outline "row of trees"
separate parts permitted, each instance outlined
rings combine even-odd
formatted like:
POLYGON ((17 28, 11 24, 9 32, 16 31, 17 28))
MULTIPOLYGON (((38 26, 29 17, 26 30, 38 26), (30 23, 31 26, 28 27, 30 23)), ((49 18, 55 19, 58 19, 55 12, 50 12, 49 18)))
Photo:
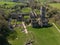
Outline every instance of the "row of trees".
MULTIPOLYGON (((15 32, 15 31, 10 30, 9 26, 10 28, 8 21, 9 17, 10 19, 10 15, 13 11, 14 12, 16 13, 17 11, 15 10, 20 10, 18 7, 17 9, 14 5, 13 10, 11 6, 11 8, 5 8, 7 4, 4 4, 4 6, 2 5, 0 5, 0 45, 10 45, 7 39, 7 37, 11 34, 15 32), (14 9, 14 7, 15 7, 15 8, 14 9)), ((12 37, 11 36, 11 38, 12 38, 12 37)))
POLYGON ((7 38, 11 32, 9 28, 8 23, 1 14, 0 16, 0 45, 10 45, 8 42, 7 38))

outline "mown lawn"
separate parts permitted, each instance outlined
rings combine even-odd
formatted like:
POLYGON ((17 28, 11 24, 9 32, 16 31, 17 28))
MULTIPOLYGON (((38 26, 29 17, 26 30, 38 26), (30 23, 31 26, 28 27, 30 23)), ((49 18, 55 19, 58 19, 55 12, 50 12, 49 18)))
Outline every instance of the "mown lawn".
POLYGON ((32 45, 60 45, 60 34, 53 25, 52 27, 46 28, 42 28, 38 29, 30 27, 28 27, 28 30, 32 32, 31 35, 33 32, 33 35, 35 39, 35 43, 32 45))
POLYGON ((19 27, 17 27, 18 28, 15 28, 16 33, 17 31, 17 38, 19 39, 15 39, 13 40, 9 39, 9 43, 13 45, 22 45, 27 44, 25 43, 29 41, 28 40, 32 38, 31 34, 26 34, 20 30, 23 30, 19 27))
POLYGON ((0 2, 0 4, 3 8, 5 5, 5 8, 10 8, 15 6, 16 5, 21 5, 19 6, 23 5, 27 5, 23 3, 11 2, 6 2, 2 1, 4 2, 0 2))
MULTIPOLYGON (((28 32, 30 33, 26 34, 23 32, 21 31, 23 30, 22 25, 21 27, 17 27, 13 29, 17 32, 17 37, 15 37, 19 39, 13 39, 15 40, 8 39, 10 44, 15 45, 22 45, 26 44, 29 40, 34 40, 33 45, 60 45, 60 32, 58 32, 54 26, 46 28, 32 28, 31 26, 27 26, 28 32)), ((12 23, 14 23, 14 20, 12 20, 12 23)), ((21 24, 21 22, 16 22, 19 23, 21 24)))
POLYGON ((60 9, 60 3, 52 3, 50 4, 49 5, 55 8, 60 9))
POLYGON ((17 38, 19 39, 9 40, 9 42, 10 44, 15 45, 24 45, 24 44, 26 40, 26 35, 23 33, 22 33, 20 28, 15 28, 15 30, 17 33, 17 38))
POLYGON ((17 37, 18 39, 13 40, 9 40, 9 42, 13 45, 23 45, 27 42, 32 39, 33 41, 34 39, 34 41, 33 45, 60 45, 60 34, 56 29, 53 25, 52 27, 44 28, 37 28, 27 27, 27 28, 29 32, 30 33, 26 34, 20 30, 23 30, 19 27, 15 28, 15 30, 17 33, 17 37))
POLYGON ((20 11, 22 11, 22 13, 30 13, 31 9, 30 7, 26 7, 28 8, 24 8, 20 11))
MULTIPOLYGON (((16 36, 15 34, 16 37, 15 38, 10 36, 14 35, 12 33, 8 38, 9 43, 12 45, 22 45, 26 44, 27 41, 32 38, 31 34, 25 34, 23 31, 23 26, 19 26, 21 27, 15 27, 14 29, 16 33, 15 32, 16 36)), ((13 19, 11 22, 11 24, 12 24, 16 23, 13 19)), ((16 22, 18 23, 16 24, 21 24, 21 22, 16 22)))

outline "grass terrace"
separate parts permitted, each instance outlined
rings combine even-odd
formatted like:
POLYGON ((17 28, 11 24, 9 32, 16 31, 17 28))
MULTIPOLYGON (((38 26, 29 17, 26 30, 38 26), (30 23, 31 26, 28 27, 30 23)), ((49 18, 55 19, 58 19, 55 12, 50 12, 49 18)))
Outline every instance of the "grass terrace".
POLYGON ((18 21, 14 19, 11 21, 11 24, 17 24, 15 23, 20 24, 21 24, 21 21, 18 21))
POLYGON ((1 7, 2 6, 6 6, 4 7, 8 8, 6 7, 10 8, 15 6, 16 5, 21 5, 19 6, 23 5, 27 5, 23 3, 22 3, 10 2, 0 2, 1 7))
POLYGON ((30 13, 31 9, 30 7, 26 7, 28 8, 23 8, 21 11, 24 13, 30 13))

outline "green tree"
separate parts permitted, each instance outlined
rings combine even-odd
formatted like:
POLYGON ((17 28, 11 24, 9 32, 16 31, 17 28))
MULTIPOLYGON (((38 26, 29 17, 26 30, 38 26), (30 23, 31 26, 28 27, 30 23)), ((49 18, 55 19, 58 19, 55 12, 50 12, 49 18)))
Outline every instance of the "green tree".
POLYGON ((8 23, 1 14, 0 16, 0 45, 9 45, 7 38, 7 35, 8 37, 11 31, 9 29, 8 23))
POLYGON ((0 15, 0 34, 1 34, 6 37, 9 33, 10 32, 8 23, 4 18, 4 17, 0 15))

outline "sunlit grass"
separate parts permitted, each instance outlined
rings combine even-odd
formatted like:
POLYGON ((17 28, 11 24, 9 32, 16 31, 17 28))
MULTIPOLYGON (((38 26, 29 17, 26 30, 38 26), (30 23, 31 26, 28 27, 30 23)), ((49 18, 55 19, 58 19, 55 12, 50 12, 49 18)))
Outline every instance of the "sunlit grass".
POLYGON ((24 13, 30 13, 31 9, 32 8, 26 7, 28 8, 23 8, 21 11, 24 13))
POLYGON ((49 5, 55 8, 60 9, 60 3, 52 3, 49 5))
POLYGON ((37 28, 27 27, 29 31, 31 31, 34 35, 35 41, 36 41, 34 45, 60 45, 59 40, 60 42, 60 34, 53 25, 52 27, 44 28, 37 28))

